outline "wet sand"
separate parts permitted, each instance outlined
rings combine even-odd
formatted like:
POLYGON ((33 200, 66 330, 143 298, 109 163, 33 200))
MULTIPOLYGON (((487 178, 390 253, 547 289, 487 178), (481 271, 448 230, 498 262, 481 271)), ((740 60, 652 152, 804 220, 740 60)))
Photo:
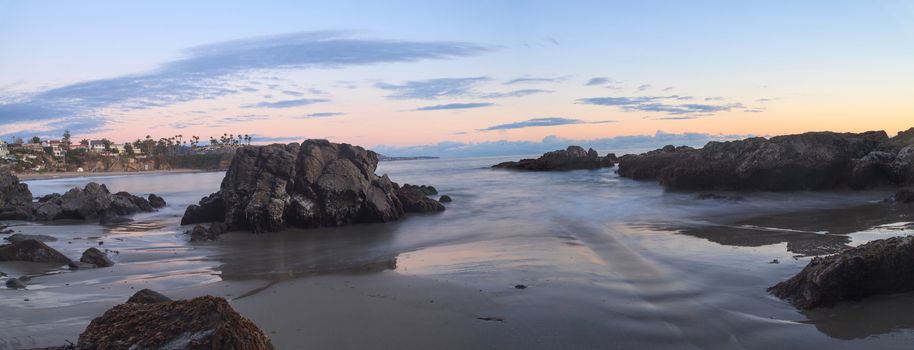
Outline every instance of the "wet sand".
MULTIPOLYGON (((485 168, 493 159, 385 163, 381 170, 402 182, 432 184, 455 199, 442 214, 414 215, 400 222, 253 235, 247 232, 232 232, 212 242, 189 244, 178 221, 186 206, 218 188, 223 175, 214 173, 111 177, 103 181, 114 191, 163 193, 169 205, 159 212, 134 216, 134 222, 114 225, 13 223, 15 232, 55 235, 60 240, 48 244, 72 258, 103 240, 105 248, 116 250, 114 267, 71 272, 39 264, 0 263, 0 269, 14 276, 35 275, 28 290, 0 289, 0 349, 57 345, 76 338, 90 320, 144 287, 178 299, 208 294, 227 297, 234 308, 260 326, 279 348, 405 348, 589 349, 598 348, 719 349, 807 348, 812 349, 909 348, 914 337, 910 295, 877 297, 807 314, 766 293, 765 288, 798 272, 811 258, 792 246, 802 242, 816 248, 838 239, 839 245, 855 245, 868 240, 912 233, 914 228, 901 213, 881 210, 872 204, 887 195, 883 192, 748 194, 743 202, 697 200, 695 194, 666 192, 654 185, 621 179, 611 171, 579 171, 557 174, 502 173, 485 168)), ((72 178, 29 182, 37 195, 77 186, 90 179, 72 178)))

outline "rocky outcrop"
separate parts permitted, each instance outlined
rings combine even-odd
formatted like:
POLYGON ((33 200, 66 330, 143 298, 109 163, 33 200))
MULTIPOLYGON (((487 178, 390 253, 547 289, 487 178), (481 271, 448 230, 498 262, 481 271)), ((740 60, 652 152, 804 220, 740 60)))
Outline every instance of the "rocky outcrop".
POLYGON ((80 261, 81 262, 93 265, 96 267, 109 267, 114 265, 114 262, 110 260, 107 255, 103 252, 96 248, 92 247, 87 249, 81 256, 80 261))
POLYGON ((872 295, 898 293, 914 291, 914 251, 914 237, 908 236, 873 241, 831 256, 815 258, 797 275, 768 289, 773 294, 788 301, 798 308, 803 309, 832 306, 842 301, 858 299, 872 295))
POLYGON ((586 151, 581 146, 569 146, 567 149, 548 152, 536 159, 523 159, 519 161, 512 161, 500 163, 493 166, 495 168, 509 169, 531 171, 560 171, 582 169, 597 169, 605 167, 614 167, 616 159, 615 154, 609 154, 601 158, 596 151, 591 148, 586 151))
POLYGON ((28 188, 28 184, 20 183, 18 178, 7 168, 0 167, 0 220, 29 220, 32 216, 32 195, 28 188))
POLYGON ((205 241, 214 240, 220 235, 224 233, 228 232, 228 226, 224 223, 219 222, 211 224, 209 228, 207 228, 202 225, 198 224, 191 230, 184 232, 191 237, 190 240, 192 242, 201 242, 205 241))
POLYGON ((438 201, 427 197, 431 192, 431 195, 437 194, 437 190, 430 186, 418 186, 404 185, 403 187, 395 190, 396 196, 402 205, 404 212, 422 213, 437 212, 445 210, 445 207, 438 201))
POLYGON ((23 261, 47 263, 57 263, 68 264, 71 260, 59 252, 51 248, 41 241, 30 239, 0 246, 0 261, 23 261))
POLYGON ((452 198, 448 195, 442 195, 439 199, 438 201, 441 203, 448 203, 452 202, 452 198))
MULTIPOLYGON (((405 212, 428 209, 424 200, 415 196, 413 191, 403 191, 386 176, 375 176, 378 159, 375 153, 356 146, 332 143, 325 140, 307 140, 300 145, 295 143, 286 145, 246 146, 238 149, 218 192, 204 198, 198 204, 188 207, 182 220, 182 225, 209 222, 223 222, 232 230, 251 230, 255 232, 279 231, 287 227, 311 228, 325 226, 339 226, 353 223, 386 222, 402 218, 405 212)), ((435 206, 432 210, 442 210, 435 206)))
POLYGON ((142 289, 136 293, 127 300, 127 303, 133 303, 150 304, 173 301, 168 297, 155 291, 148 289, 142 289))
POLYGON ((759 137, 727 142, 710 142, 701 149, 669 146, 639 155, 627 155, 621 158, 619 166, 619 176, 640 180, 657 180, 667 188, 693 190, 752 190, 775 191, 798 190, 820 190, 847 187, 859 189, 883 185, 897 186, 911 183, 914 179, 914 145, 904 146, 900 135, 890 139, 884 131, 854 134, 850 133, 814 132, 796 135, 779 136, 768 139, 759 137))
POLYGON ((40 221, 49 221, 66 219, 106 221, 117 217, 134 214, 140 212, 150 212, 155 210, 146 199, 125 192, 111 193, 105 185, 90 182, 83 188, 74 188, 61 195, 56 193, 42 197, 35 205, 34 219, 40 221))
POLYGON ((155 194, 149 194, 148 199, 148 203, 149 203, 151 207, 156 209, 163 208, 167 204, 163 197, 159 196, 155 194))
POLYGON ((94 319, 79 337, 76 346, 80 349, 200 349, 257 350, 271 348, 269 340, 255 324, 240 315, 222 297, 204 296, 188 300, 152 302, 130 302, 113 307, 99 317, 94 319))

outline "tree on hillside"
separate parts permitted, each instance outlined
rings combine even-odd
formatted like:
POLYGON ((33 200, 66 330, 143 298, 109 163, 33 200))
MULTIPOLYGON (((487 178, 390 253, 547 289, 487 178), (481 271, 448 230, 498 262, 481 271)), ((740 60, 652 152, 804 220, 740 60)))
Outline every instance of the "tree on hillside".
POLYGON ((61 141, 61 147, 66 151, 70 150, 71 144, 72 144, 71 139, 71 134, 69 130, 65 130, 63 137, 61 141))
POLYGON ((35 136, 34 135, 31 139, 31 143, 35 144, 39 144, 41 143, 41 139, 39 137, 35 136))

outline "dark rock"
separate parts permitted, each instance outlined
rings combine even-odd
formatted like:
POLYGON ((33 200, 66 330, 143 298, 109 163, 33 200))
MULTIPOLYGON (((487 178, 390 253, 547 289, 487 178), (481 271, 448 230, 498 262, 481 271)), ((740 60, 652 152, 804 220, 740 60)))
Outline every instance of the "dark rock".
POLYGON ((110 260, 106 254, 96 248, 92 247, 87 249, 82 255, 80 259, 80 262, 91 264, 97 267, 109 267, 114 265, 114 262, 110 260))
POLYGON ((405 191, 411 191, 421 193, 422 195, 429 196, 437 195, 439 193, 435 187, 426 185, 417 185, 405 184, 400 188, 405 191))
POLYGON ((271 348, 269 340, 257 326, 234 311, 224 298, 205 296, 194 299, 153 303, 136 303, 130 302, 118 305, 107 311, 101 316, 94 319, 79 337, 77 348, 84 349, 215 349, 258 350, 271 348))
POLYGON ((442 203, 448 203, 452 202, 452 198, 450 196, 446 195, 443 195, 439 198, 439 202, 442 203))
POLYGON ((768 289, 773 294, 788 301, 798 308, 803 309, 832 306, 842 301, 859 299, 870 295, 900 293, 914 291, 914 251, 914 237, 909 236, 876 240, 831 256, 815 258, 797 275, 768 289))
POLYGON ((184 233, 190 235, 190 242, 202 242, 217 239, 218 234, 198 223, 193 229, 184 233))
POLYGON ((30 220, 32 216, 32 195, 28 188, 28 184, 20 183, 19 180, 8 168, 0 167, 0 220, 30 220))
POLYGON ((394 183, 396 196, 401 204, 404 211, 408 213, 420 213, 439 212, 445 210, 445 207, 438 201, 427 197, 426 193, 430 192, 427 188, 435 189, 433 187, 429 186, 424 189, 422 188, 426 186, 415 186, 407 185, 398 189, 394 183))
POLYGON ((43 242, 53 242, 58 240, 54 237, 46 235, 42 235, 38 234, 39 235, 21 234, 18 233, 4 238, 6 240, 12 243, 18 242, 31 239, 37 240, 43 242))
POLYGON ((148 289, 142 289, 136 293, 127 300, 127 303, 131 303, 152 304, 156 303, 169 302, 173 300, 164 295, 155 291, 148 289))
POLYGON ((888 202, 903 203, 914 203, 914 190, 908 189, 903 189, 898 191, 891 197, 887 200, 888 202))
POLYGON ((604 157, 600 157, 596 151, 591 148, 586 151, 581 146, 569 146, 567 149, 548 152, 536 159, 523 159, 519 161, 513 161, 500 163, 493 166, 493 168, 497 168, 532 171, 559 171, 581 169, 597 169, 605 167, 614 167, 616 158, 614 154, 610 154, 604 157))
POLYGON ((24 289, 27 287, 27 283, 19 279, 15 278, 9 278, 5 283, 6 287, 12 289, 24 289))
POLYGON ((42 197, 35 206, 35 219, 41 221, 49 221, 66 219, 87 220, 96 220, 107 223, 117 222, 117 217, 133 214, 139 212, 152 212, 153 208, 146 199, 132 195, 126 192, 110 193, 106 186, 91 182, 83 188, 74 188, 63 194, 54 194, 42 197))
POLYGON ((526 289, 527 287, 528 286, 521 284, 519 284, 514 286, 515 289, 526 289))
POLYGON ((0 261, 24 261, 50 263, 58 263, 65 264, 71 261, 69 258, 38 240, 25 240, 0 246, 0 261))
POLYGON ((161 197, 155 194, 149 194, 148 199, 149 204, 154 208, 158 209, 163 207, 167 204, 165 200, 161 197))
POLYGON ((288 227, 311 228, 325 226, 339 226, 352 223, 385 222, 402 218, 405 211, 401 199, 403 192, 386 176, 376 176, 377 154, 353 145, 331 143, 325 140, 307 140, 300 145, 296 144, 239 147, 218 192, 202 199, 199 204, 188 207, 181 224, 193 224, 207 222, 224 222, 230 230, 251 230, 255 232, 278 231, 288 227))
POLYGON ((866 158, 871 152, 877 151, 882 143, 889 140, 885 132, 848 133, 813 132, 797 135, 778 136, 767 139, 759 137, 727 142, 710 142, 701 149, 667 147, 640 155, 627 155, 620 160, 619 175, 635 179, 656 179, 664 186, 675 189, 712 189, 781 191, 792 190, 822 190, 854 185, 859 186, 863 183, 889 183, 893 181, 872 164, 888 160, 886 154, 876 154, 866 158))

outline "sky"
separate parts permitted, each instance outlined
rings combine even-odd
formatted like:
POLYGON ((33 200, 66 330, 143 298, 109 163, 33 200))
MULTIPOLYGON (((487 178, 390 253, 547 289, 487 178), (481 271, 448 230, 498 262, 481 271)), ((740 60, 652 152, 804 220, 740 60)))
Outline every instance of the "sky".
POLYGON ((196 135, 204 139, 225 133, 253 135, 255 142, 289 142, 316 137, 365 146, 396 155, 419 152, 426 154, 485 155, 508 152, 529 153, 564 143, 621 145, 625 142, 694 143, 752 135, 773 135, 825 130, 840 131, 886 130, 891 135, 914 125, 914 1, 872 1, 332 1, 146 1, 0 1, 0 139, 59 136, 67 129, 78 139, 107 137, 119 143, 149 136, 196 135))

